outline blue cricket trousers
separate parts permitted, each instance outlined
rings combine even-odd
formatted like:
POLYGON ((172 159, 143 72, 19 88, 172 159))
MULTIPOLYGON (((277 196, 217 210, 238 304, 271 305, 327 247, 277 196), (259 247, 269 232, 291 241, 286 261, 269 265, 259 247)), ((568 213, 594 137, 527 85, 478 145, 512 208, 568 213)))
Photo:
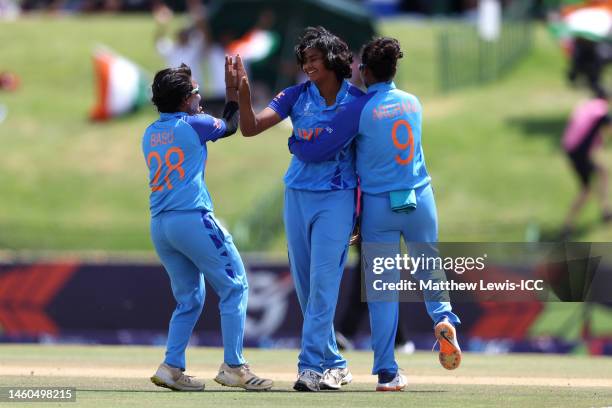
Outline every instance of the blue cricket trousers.
POLYGON ((302 331, 301 351, 299 355, 298 371, 307 369, 322 373, 327 369, 335 367, 346 367, 346 361, 338 351, 333 326, 333 321, 338 298, 339 288, 348 252, 348 242, 354 226, 355 190, 309 191, 287 188, 285 192, 284 217, 291 273, 304 319, 302 331))
POLYGON ((196 211, 170 211, 161 213, 151 219, 151 235, 156 251, 170 278, 172 290, 177 305, 170 321, 166 353, 164 362, 172 366, 185 369, 185 351, 194 327, 202 311, 205 298, 205 278, 220 298, 219 304, 225 363, 232 365, 239 365, 245 363, 242 352, 248 293, 248 286, 244 266, 230 234, 219 225, 211 212, 196 211))
MULTIPOLYGON (((416 189, 417 208, 409 213, 396 213, 391 210, 389 193, 373 194, 363 194, 363 210, 361 220, 362 245, 366 248, 369 242, 372 247, 383 248, 385 252, 374 256, 393 257, 400 252, 400 236, 403 236, 412 257, 420 256, 425 245, 411 247, 410 242, 421 243, 436 243, 438 239, 437 213, 433 191, 430 184, 416 189)), ((397 372, 398 366, 394 356, 394 345, 398 324, 399 306, 397 301, 376 301, 368 302, 374 359, 373 374, 385 371, 392 373, 397 372)), ((453 313, 450 302, 430 301, 424 301, 429 315, 435 324, 445 316, 454 324, 460 323, 459 318, 453 313)), ((414 275, 416 279, 427 280, 432 276, 430 271, 421 270, 414 275)), ((426 298, 436 298, 438 291, 430 291, 426 298)), ((436 250, 435 245, 430 247, 436 250)))

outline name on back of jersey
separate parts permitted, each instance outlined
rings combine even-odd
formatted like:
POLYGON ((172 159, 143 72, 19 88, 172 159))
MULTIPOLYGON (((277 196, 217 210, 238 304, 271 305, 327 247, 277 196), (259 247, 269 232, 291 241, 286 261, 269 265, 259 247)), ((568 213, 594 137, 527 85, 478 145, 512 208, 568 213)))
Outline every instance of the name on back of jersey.
POLYGON ((373 119, 377 120, 386 119, 392 119, 403 114, 415 113, 420 111, 420 107, 417 105, 409 101, 404 101, 400 102, 383 104, 377 106, 373 108, 373 119))
POLYGON ((154 147, 162 145, 171 145, 174 141, 174 135, 172 130, 167 131, 155 132, 150 134, 150 147, 154 147))

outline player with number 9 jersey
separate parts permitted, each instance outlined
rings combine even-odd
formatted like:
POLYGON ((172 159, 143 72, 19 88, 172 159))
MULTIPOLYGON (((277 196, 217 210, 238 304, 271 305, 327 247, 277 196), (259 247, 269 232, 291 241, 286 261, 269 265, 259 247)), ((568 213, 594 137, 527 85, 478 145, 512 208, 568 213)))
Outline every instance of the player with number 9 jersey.
MULTIPOLYGON (((363 194, 363 208, 361 218, 362 251, 365 265, 371 265, 374 258, 393 258, 399 254, 402 236, 412 257, 437 257, 438 226, 435 202, 421 142, 422 108, 418 98, 395 87, 394 80, 397 60, 403 56, 398 41, 390 38, 380 38, 370 42, 364 46, 360 71, 368 93, 347 104, 321 133, 317 140, 305 141, 292 136, 289 140, 289 150, 301 160, 307 162, 325 162, 356 140, 356 168, 363 194)), ((374 355, 373 374, 379 374, 378 391, 398 391, 406 386, 405 378, 399 373, 393 350, 398 318, 397 292, 393 291, 378 292, 370 284, 381 277, 366 269, 365 277, 374 355)), ((459 365, 461 354, 455 335, 454 325, 461 322, 454 313, 445 291, 424 291, 426 308, 435 326, 435 333, 441 345, 440 361, 445 368, 452 369, 459 365)), ((433 280, 444 279, 440 270, 420 268, 411 272, 417 280, 433 280)), ((400 271, 395 269, 384 275, 390 284, 398 281, 400 271)))

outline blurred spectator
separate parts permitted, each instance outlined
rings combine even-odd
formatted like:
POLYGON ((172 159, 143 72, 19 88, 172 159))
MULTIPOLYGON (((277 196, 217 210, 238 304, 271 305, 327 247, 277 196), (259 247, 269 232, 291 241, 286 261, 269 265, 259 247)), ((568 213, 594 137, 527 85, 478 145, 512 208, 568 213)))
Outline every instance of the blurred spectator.
POLYGON ((11 72, 5 71, 0 73, 0 90, 13 91, 17 90, 20 84, 20 80, 18 76, 11 72))
POLYGON ((217 107, 222 108, 225 103, 225 76, 224 72, 225 54, 223 47, 213 42, 208 27, 205 8, 199 0, 188 0, 187 5, 189 16, 193 20, 193 24, 178 31, 174 40, 168 36, 168 26, 173 15, 172 11, 162 3, 155 4, 153 14, 158 26, 155 36, 155 43, 157 51, 165 60, 167 67, 177 67, 184 63, 190 67, 194 79, 199 83, 206 98, 206 103, 209 107, 208 112, 213 114, 217 107), (202 70, 202 61, 207 61, 207 76, 206 81, 202 70))
POLYGON ((15 0, 0 0, 0 20, 14 20, 18 17, 20 13, 20 9, 15 0))
MULTIPOLYGON (((264 9, 259 15, 254 26, 249 29, 246 33, 239 38, 235 39, 227 44, 228 53, 232 55, 240 55, 249 76, 253 75, 256 78, 265 77, 270 69, 270 63, 277 64, 277 63, 271 60, 276 55, 280 45, 280 35, 276 28, 277 19, 276 12, 271 9, 264 9)), ((253 80, 251 84, 253 100, 254 106, 265 106, 272 96, 268 85, 263 81, 253 80)), ((285 64, 279 63, 276 68, 280 74, 291 78, 295 78, 298 71, 294 61, 290 64, 285 64)))
POLYGON ((600 163, 596 163, 593 158, 595 151, 603 145, 602 130, 610 124, 610 119, 607 96, 601 92, 598 97, 585 102, 576 107, 565 130, 562 143, 563 147, 571 162, 581 184, 581 189, 574 201, 566 218, 561 234, 561 239, 566 240, 570 238, 573 231, 576 218, 585 203, 592 188, 592 179, 593 173, 597 173, 598 179, 598 189, 597 193, 601 208, 603 221, 608 222, 612 220, 612 213, 609 208, 608 197, 608 176, 606 168, 600 163))
POLYGON ((193 78, 198 84, 203 84, 200 61, 203 57, 206 30, 204 16, 202 12, 195 16, 194 26, 182 27, 176 34, 176 38, 172 39, 168 34, 168 27, 173 15, 172 11, 161 2, 153 10, 153 15, 155 20, 158 25, 155 34, 155 45, 158 52, 165 60, 168 67, 177 67, 184 63, 191 68, 193 78))
POLYGON ((570 81, 575 82, 582 77, 584 77, 592 91, 597 95, 603 95, 607 92, 602 83, 602 73, 606 64, 610 62, 612 55, 609 45, 605 43, 592 41, 584 38, 576 38, 573 43, 570 68, 568 74, 570 81))

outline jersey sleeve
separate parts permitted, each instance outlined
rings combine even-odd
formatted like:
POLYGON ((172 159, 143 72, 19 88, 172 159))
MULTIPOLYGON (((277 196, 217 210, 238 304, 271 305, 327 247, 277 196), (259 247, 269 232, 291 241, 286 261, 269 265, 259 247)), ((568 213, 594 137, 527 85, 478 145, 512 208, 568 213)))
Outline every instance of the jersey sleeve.
POLYGON ((226 123, 221 119, 215 118, 207 114, 198 114, 200 115, 195 115, 184 117, 184 119, 197 133, 201 144, 203 145, 208 141, 214 141, 226 135, 226 123))
POLYGON ((358 98, 344 106, 345 109, 340 112, 334 117, 329 125, 320 133, 319 137, 308 140, 299 139, 292 135, 289 139, 289 151, 304 162, 320 162, 333 160, 336 154, 340 151, 356 137, 359 132, 359 126, 362 113, 366 104, 376 93, 371 93, 358 98))
POLYGON ((301 92, 305 89, 306 83, 297 85, 287 88, 276 95, 273 99, 269 104, 268 107, 275 111, 279 116, 283 120, 288 117, 301 92))

